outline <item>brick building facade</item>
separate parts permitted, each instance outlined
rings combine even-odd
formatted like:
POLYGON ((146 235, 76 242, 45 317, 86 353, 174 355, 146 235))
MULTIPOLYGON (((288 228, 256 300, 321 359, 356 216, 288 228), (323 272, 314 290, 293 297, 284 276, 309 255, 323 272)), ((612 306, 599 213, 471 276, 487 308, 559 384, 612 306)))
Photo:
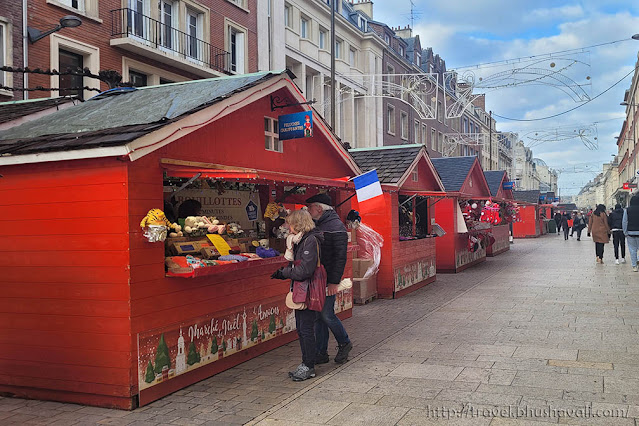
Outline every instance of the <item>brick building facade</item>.
MULTIPOLYGON (((38 41, 27 43, 29 68, 64 70, 68 68, 87 68, 96 75, 100 70, 114 70, 123 75, 123 81, 140 86, 219 76, 234 73, 246 73, 257 71, 257 0, 25 0, 27 4, 27 22, 29 27, 42 31, 53 29, 64 15, 73 15, 82 19, 82 25, 74 28, 64 28, 38 41)), ((84 87, 108 89, 108 84, 88 77, 54 76, 31 73, 28 78, 29 87, 59 88, 84 87)), ((95 91, 61 90, 62 95, 75 94, 84 99, 94 95, 95 91)), ((58 96, 57 91, 38 91, 27 94, 30 98, 58 96)), ((14 52, 18 50, 22 56, 21 37, 14 31, 12 43, 14 52)), ((20 74, 14 73, 13 87, 21 87, 20 74)), ((3 15, 7 9, 3 7, 0 12, 0 19, 8 19, 3 15)), ((8 0, 1 3, 21 3, 8 0)))
MULTIPOLYGON (((13 0, 0 0, 0 66, 22 67, 23 63, 23 6, 22 2, 13 0)), ((4 72, 0 72, 0 86, 9 87, 23 87, 23 75, 4 72)), ((22 92, 15 92, 5 89, 0 88, 0 102, 10 100, 20 100, 24 98, 22 92)))

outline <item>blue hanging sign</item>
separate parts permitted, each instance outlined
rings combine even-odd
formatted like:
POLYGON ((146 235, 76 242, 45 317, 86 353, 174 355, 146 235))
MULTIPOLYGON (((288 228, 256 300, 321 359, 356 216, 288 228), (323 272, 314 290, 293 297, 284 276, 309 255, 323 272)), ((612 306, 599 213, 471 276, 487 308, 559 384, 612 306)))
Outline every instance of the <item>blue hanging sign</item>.
POLYGON ((247 216, 249 221, 254 221, 258 219, 258 209, 256 204, 251 200, 248 201, 246 208, 247 216))
POLYGON ((555 197, 554 200, 555 202, 559 202, 560 200, 560 198, 559 197, 555 197))
POLYGON ((284 140, 309 137, 313 137, 313 118, 312 111, 305 111, 297 113, 282 115, 278 117, 279 140, 284 140))
POLYGON ((502 187, 503 190, 513 190, 515 187, 515 182, 503 182, 502 187))
POLYGON ((540 194, 539 200, 541 201, 545 201, 546 197, 547 196, 541 195, 540 194))

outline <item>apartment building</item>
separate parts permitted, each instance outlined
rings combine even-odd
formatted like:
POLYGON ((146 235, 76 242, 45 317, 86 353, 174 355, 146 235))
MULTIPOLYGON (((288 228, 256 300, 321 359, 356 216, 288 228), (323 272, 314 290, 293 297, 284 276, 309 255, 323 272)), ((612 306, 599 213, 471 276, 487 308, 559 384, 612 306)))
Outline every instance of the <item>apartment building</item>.
POLYGON ((336 134, 353 148, 382 145, 382 102, 380 97, 374 96, 380 89, 380 83, 376 81, 382 72, 383 40, 371 29, 372 1, 355 4, 340 0, 264 0, 266 13, 262 13, 258 18, 260 46, 258 54, 258 66, 260 70, 289 68, 295 75, 295 82, 307 98, 316 100, 315 108, 328 120, 331 115, 331 33, 331 6, 336 9, 335 32, 336 100, 335 111, 336 121, 333 125, 336 134))
MULTIPOLYGON (((26 2, 3 0, 0 3, 0 67, 22 67, 24 63, 24 51, 23 47, 24 39, 23 35, 24 23, 26 15, 26 2)), ((23 99, 23 92, 10 90, 16 87, 23 88, 23 73, 13 73, 0 71, 0 102, 23 99)))
MULTIPOLYGON (((32 69, 68 70, 87 69, 94 75, 103 70, 114 70, 121 74, 124 81, 136 86, 143 86, 257 71, 257 0, 23 0, 28 12, 27 24, 31 38, 20 46, 21 36, 14 30, 9 43, 27 59, 24 65, 32 69), (36 41, 32 35, 55 28, 61 17, 71 15, 81 18, 81 26, 64 28, 36 41)), ((59 90, 29 92, 30 98, 72 95, 85 99, 98 93, 84 88, 108 89, 109 85, 104 81, 80 75, 49 75, 32 73, 28 75, 28 87, 59 88, 59 90)), ((0 9, 0 23, 8 21, 4 9, 0 9)), ((21 81, 13 80, 12 87, 20 87, 21 81)), ((20 73, 13 73, 13 79, 19 79, 20 73)))

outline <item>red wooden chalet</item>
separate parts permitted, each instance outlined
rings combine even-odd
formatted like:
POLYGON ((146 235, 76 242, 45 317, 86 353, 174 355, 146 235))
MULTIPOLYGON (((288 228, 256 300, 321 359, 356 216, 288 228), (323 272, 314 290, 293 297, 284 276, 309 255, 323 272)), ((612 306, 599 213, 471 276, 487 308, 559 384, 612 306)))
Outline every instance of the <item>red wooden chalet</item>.
POLYGON ((486 260, 486 248, 479 248, 471 253, 469 249, 469 239, 477 233, 466 228, 460 207, 460 202, 476 202, 480 205, 483 200, 487 200, 492 196, 478 158, 474 156, 465 156, 463 157, 447 157, 432 159, 433 164, 443 182, 447 197, 436 204, 435 209, 435 215, 436 223, 440 225, 447 234, 436 239, 437 272, 455 273, 486 260))
MULTIPOLYGON (((489 186, 493 202, 497 203, 512 202, 513 200, 512 190, 508 189, 504 189, 504 183, 509 182, 506 171, 483 171, 489 186)), ((491 225, 491 233, 495 240, 492 244, 486 247, 486 254, 489 258, 510 250, 510 241, 511 223, 504 221, 497 225, 491 225)))
MULTIPOLYGON (((360 174, 358 166, 317 114, 311 138, 277 141, 277 112, 273 112, 272 100, 287 104, 279 113, 311 111, 288 73, 259 73, 107 92, 81 104, 0 132, 0 216, 5 224, 0 299, 0 334, 3 346, 0 391, 24 397, 131 409, 215 374, 296 338, 294 314, 284 304, 289 282, 270 279, 271 273, 286 262, 282 257, 200 268, 193 278, 169 277, 165 269, 165 243, 145 241, 139 223, 151 208, 162 208, 174 183, 190 185, 203 193, 198 198, 204 206, 243 206, 243 190, 248 190, 262 217, 267 204, 276 201, 295 206, 321 189, 338 201, 347 197, 347 178, 360 174)), ((351 294, 340 293, 336 307, 345 316, 351 315, 351 294)))
MULTIPOLYGON (((396 298, 418 289, 435 280, 435 240, 432 235, 433 197, 444 197, 443 186, 423 144, 414 144, 373 148, 351 149, 350 153, 363 171, 376 169, 383 191, 385 206, 383 211, 361 212, 362 222, 370 226, 382 235, 384 241, 377 282, 377 297, 396 298)), ((357 203, 353 202, 353 208, 358 209, 357 203)))
POLYGON ((513 238, 535 238, 542 235, 542 231, 543 221, 540 214, 541 207, 539 204, 540 190, 513 191, 513 196, 520 208, 520 214, 521 220, 513 224, 513 238))

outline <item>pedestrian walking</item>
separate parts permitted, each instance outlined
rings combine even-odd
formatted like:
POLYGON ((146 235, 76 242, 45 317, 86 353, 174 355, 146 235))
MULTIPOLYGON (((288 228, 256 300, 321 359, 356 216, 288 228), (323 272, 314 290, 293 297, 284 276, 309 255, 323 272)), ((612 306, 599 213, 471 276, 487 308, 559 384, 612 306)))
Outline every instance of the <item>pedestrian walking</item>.
POLYGON ((569 230, 570 230, 569 225, 569 217, 567 212, 562 215, 562 219, 561 226, 563 230, 565 240, 568 240, 569 230))
POLYGON ((638 272, 637 259, 637 251, 639 248, 639 195, 635 195, 630 200, 629 207, 624 212, 622 223, 622 228, 628 243, 628 249, 629 249, 632 267, 634 272, 638 272))
POLYGON ((318 194, 306 200, 309 212, 315 221, 318 229, 323 232, 324 240, 321 246, 321 263, 325 267, 327 275, 327 295, 324 307, 316 323, 315 332, 317 339, 316 364, 329 363, 328 349, 329 329, 333 334, 338 344, 338 350, 333 361, 340 364, 346 362, 353 346, 345 329, 333 310, 338 286, 342 278, 347 259, 348 234, 346 228, 332 206, 332 199, 326 194, 318 194))
POLYGON ((561 225, 562 220, 562 216, 560 212, 558 212, 554 215, 554 219, 556 223, 557 230, 557 234, 560 235, 561 225))
POLYGON ((619 249, 621 249, 621 263, 626 263, 625 256, 626 248, 626 244, 623 228, 623 224, 624 210, 620 204, 616 204, 614 209, 608 217, 608 222, 612 233, 615 259, 615 264, 620 264, 619 249))
MULTIPOLYGON (((310 280, 313 276, 318 264, 318 257, 320 257, 320 246, 323 240, 322 234, 316 227, 310 214, 302 209, 290 213, 285 220, 289 227, 294 245, 292 257, 289 252, 287 258, 292 258, 288 266, 279 269, 272 274, 271 278, 278 279, 291 279, 291 292, 293 288, 293 281, 301 281, 310 280)), ((315 323, 319 313, 310 309, 295 309, 296 326, 302 354, 302 362, 295 371, 288 373, 293 381, 303 381, 315 376, 315 351, 316 346, 315 323)))
POLYGON ((568 222, 568 226, 570 230, 570 237, 573 237, 574 231, 574 213, 571 213, 567 216, 569 217, 568 222))
POLYGON ((587 226, 586 223, 585 218, 582 213, 582 212, 578 211, 576 216, 574 220, 573 228, 577 233, 577 241, 580 241, 582 230, 587 226))
POLYGON ((595 242, 596 260, 597 263, 603 264, 604 244, 609 243, 610 232, 610 228, 608 224, 608 219, 606 213, 606 208, 603 204, 599 204, 590 217, 588 228, 589 235, 592 235, 593 241, 595 242))

